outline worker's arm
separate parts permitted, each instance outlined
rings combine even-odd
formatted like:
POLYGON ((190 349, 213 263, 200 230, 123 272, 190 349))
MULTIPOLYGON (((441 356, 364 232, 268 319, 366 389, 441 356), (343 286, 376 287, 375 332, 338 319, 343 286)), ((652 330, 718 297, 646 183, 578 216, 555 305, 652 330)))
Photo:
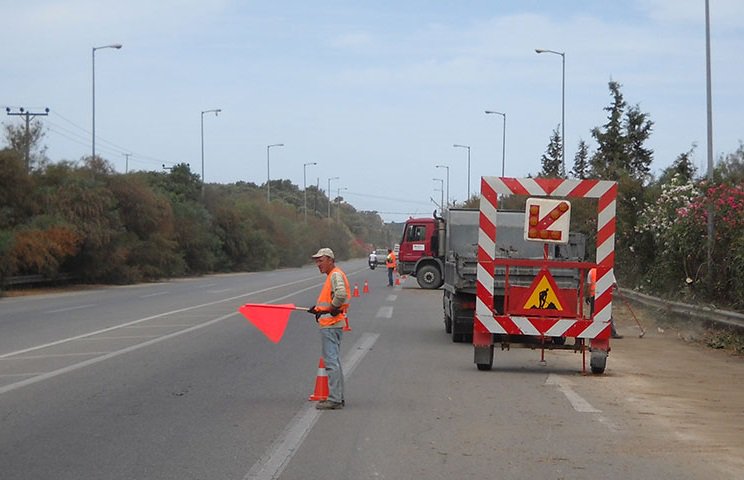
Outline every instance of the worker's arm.
POLYGON ((347 302, 347 295, 346 286, 342 274, 338 272, 333 272, 330 277, 332 290, 332 306, 337 309, 347 302))

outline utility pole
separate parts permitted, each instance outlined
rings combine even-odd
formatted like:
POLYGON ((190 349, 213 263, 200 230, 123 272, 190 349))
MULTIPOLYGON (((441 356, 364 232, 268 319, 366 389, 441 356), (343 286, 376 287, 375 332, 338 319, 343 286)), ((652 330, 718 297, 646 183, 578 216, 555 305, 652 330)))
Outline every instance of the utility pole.
POLYGON ((133 155, 129 153, 124 153, 121 155, 125 156, 125 174, 128 173, 128 165, 129 157, 133 155))
POLYGON ((26 167, 26 171, 30 173, 30 145, 31 141, 30 134, 30 120, 37 116, 47 116, 49 112, 49 108, 45 108, 44 112, 30 112, 21 107, 18 112, 12 112, 10 108, 6 108, 6 114, 10 116, 24 116, 25 120, 24 151, 26 167))

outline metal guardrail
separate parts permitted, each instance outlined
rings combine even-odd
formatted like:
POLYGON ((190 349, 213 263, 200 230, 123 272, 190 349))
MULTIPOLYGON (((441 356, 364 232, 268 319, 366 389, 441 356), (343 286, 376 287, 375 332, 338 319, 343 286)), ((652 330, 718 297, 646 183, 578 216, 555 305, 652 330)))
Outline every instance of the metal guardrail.
POLYGON ((0 284, 3 287, 19 285, 31 285, 67 281, 72 280, 76 277, 71 274, 60 274, 52 278, 39 274, 34 275, 25 275, 8 277, 4 278, 0 284))
POLYGON ((729 311, 671 301, 658 298, 632 290, 620 288, 621 294, 626 298, 630 299, 647 306, 672 312, 678 314, 713 322, 724 325, 740 328, 744 328, 744 314, 736 312, 729 311))

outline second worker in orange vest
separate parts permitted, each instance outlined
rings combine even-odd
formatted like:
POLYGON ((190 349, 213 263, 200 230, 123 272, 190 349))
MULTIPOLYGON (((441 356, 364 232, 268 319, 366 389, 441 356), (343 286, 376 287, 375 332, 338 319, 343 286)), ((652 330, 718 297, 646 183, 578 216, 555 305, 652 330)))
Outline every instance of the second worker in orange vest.
POLYGON ((393 274, 396 267, 396 256, 392 249, 388 249, 388 254, 386 258, 386 266, 388 273, 388 286, 393 287, 393 274))
POLYGON ((316 254, 312 256, 320 272, 327 275, 315 306, 307 310, 315 315, 320 328, 322 343, 322 353, 329 384, 329 394, 327 400, 318 403, 315 408, 323 410, 340 409, 345 405, 344 394, 344 379, 340 359, 340 347, 342 335, 342 329, 346 320, 346 312, 349 308, 350 290, 347 277, 341 269, 335 266, 335 257, 333 251, 329 248, 320 248, 316 254))

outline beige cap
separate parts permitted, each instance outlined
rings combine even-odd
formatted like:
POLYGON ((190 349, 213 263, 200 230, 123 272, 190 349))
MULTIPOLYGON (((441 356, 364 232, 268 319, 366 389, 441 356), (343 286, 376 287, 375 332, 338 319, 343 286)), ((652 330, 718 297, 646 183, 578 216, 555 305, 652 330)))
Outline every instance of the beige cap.
POLYGON ((335 259, 334 252, 329 248, 320 248, 316 254, 312 255, 312 258, 319 258, 323 256, 326 256, 332 259, 335 259))

